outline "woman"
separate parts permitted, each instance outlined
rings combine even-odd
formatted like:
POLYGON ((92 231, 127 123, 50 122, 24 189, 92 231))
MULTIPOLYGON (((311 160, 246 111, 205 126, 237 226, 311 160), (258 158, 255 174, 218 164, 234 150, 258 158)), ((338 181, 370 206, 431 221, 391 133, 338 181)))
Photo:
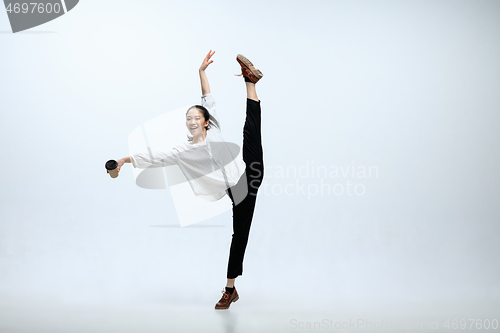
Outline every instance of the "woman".
POLYGON ((248 59, 241 55, 237 55, 237 60, 241 67, 242 73, 238 75, 244 77, 247 93, 246 119, 243 130, 243 145, 242 160, 237 158, 238 152, 220 138, 220 126, 215 114, 215 103, 212 98, 208 81, 205 71, 212 62, 211 58, 215 52, 210 50, 199 69, 202 93, 202 105, 196 105, 188 109, 186 116, 186 126, 190 134, 187 141, 166 152, 159 151, 148 154, 140 153, 118 160, 118 172, 124 163, 131 163, 137 168, 158 167, 176 164, 180 167, 196 195, 211 201, 218 200, 227 194, 232 201, 233 219, 233 232, 228 263, 226 287, 219 302, 215 305, 215 309, 228 309, 231 303, 237 301, 239 297, 234 285, 236 277, 242 275, 244 254, 247 244, 256 201, 256 196, 263 179, 264 170, 262 145, 261 140, 261 113, 260 102, 256 93, 255 84, 262 78, 262 74, 248 59))

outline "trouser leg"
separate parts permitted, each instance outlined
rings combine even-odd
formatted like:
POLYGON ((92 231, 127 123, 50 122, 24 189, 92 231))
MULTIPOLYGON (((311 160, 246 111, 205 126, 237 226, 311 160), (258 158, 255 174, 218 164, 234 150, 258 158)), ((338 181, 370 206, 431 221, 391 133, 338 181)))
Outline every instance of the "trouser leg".
POLYGON ((243 274, 243 260, 247 244, 256 201, 256 197, 252 195, 248 195, 240 204, 233 206, 233 232, 230 250, 228 265, 227 278, 231 279, 243 274))
POLYGON ((256 202, 256 196, 263 179, 264 170, 263 157, 263 152, 261 138, 261 114, 260 103, 253 100, 247 99, 246 119, 243 131, 243 159, 246 164, 246 170, 238 183, 234 187, 245 185, 248 187, 248 194, 243 201, 235 205, 233 197, 231 193, 231 188, 228 189, 228 194, 233 202, 233 231, 228 266, 227 279, 237 278, 235 277, 242 275, 244 254, 247 245, 256 202))
POLYGON ((243 159, 246 164, 246 171, 249 188, 248 187, 249 193, 256 197, 258 188, 260 186, 263 179, 264 172, 263 153, 261 137, 261 114, 260 101, 258 102, 247 98, 246 118, 243 130, 243 159))

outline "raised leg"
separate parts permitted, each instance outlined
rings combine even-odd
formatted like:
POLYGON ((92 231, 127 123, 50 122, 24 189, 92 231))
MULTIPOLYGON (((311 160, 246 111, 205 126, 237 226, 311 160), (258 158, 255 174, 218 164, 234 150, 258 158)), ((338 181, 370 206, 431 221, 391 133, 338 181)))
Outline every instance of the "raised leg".
POLYGON ((247 88, 247 95, 254 98, 247 98, 246 118, 243 130, 243 159, 246 164, 246 172, 248 184, 248 192, 255 196, 262 181, 264 172, 263 153, 261 134, 261 111, 260 102, 257 98, 254 84, 246 82, 247 88))
POLYGON ((233 201, 233 232, 228 265, 227 279, 228 278, 227 287, 234 287, 234 280, 237 276, 242 275, 244 255, 248 241, 250 229, 253 217, 258 189, 262 183, 264 171, 262 141, 261 140, 261 113, 260 102, 257 97, 254 84, 246 81, 247 93, 247 101, 246 118, 243 130, 243 158, 246 164, 246 179, 242 179, 234 186, 247 186, 248 190, 248 194, 243 201, 235 205, 231 192, 231 187, 228 191, 229 196, 233 201))

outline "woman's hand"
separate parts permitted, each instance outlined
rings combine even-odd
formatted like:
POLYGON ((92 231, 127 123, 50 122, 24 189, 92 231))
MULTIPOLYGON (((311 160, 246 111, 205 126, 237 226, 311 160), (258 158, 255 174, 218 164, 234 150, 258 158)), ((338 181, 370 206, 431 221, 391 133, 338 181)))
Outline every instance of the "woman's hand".
POLYGON ((119 172, 121 168, 122 165, 125 164, 125 160, 123 158, 119 160, 117 160, 118 165, 117 170, 119 172))
MULTIPOLYGON (((118 164, 117 168, 117 172, 119 172, 121 168, 122 165, 126 163, 125 158, 121 158, 123 159, 120 159, 116 161, 118 164)), ((109 170, 107 170, 107 173, 109 173, 109 170)))
POLYGON ((203 61, 201 66, 200 67, 200 71, 205 71, 208 66, 214 61, 209 59, 213 56, 213 54, 216 52, 211 50, 209 52, 203 61))

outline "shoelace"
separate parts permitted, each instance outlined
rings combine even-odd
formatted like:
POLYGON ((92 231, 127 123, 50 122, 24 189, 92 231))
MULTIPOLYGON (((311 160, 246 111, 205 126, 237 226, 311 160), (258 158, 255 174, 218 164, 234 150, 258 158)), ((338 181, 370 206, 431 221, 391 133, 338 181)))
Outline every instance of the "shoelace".
POLYGON ((235 76, 243 76, 245 72, 247 72, 253 74, 249 69, 245 69, 245 71, 242 67, 241 70, 242 70, 241 74, 235 74, 235 76))
POLYGON ((223 295, 221 299, 222 300, 228 299, 229 297, 229 293, 224 290, 220 291, 224 294, 223 295))

